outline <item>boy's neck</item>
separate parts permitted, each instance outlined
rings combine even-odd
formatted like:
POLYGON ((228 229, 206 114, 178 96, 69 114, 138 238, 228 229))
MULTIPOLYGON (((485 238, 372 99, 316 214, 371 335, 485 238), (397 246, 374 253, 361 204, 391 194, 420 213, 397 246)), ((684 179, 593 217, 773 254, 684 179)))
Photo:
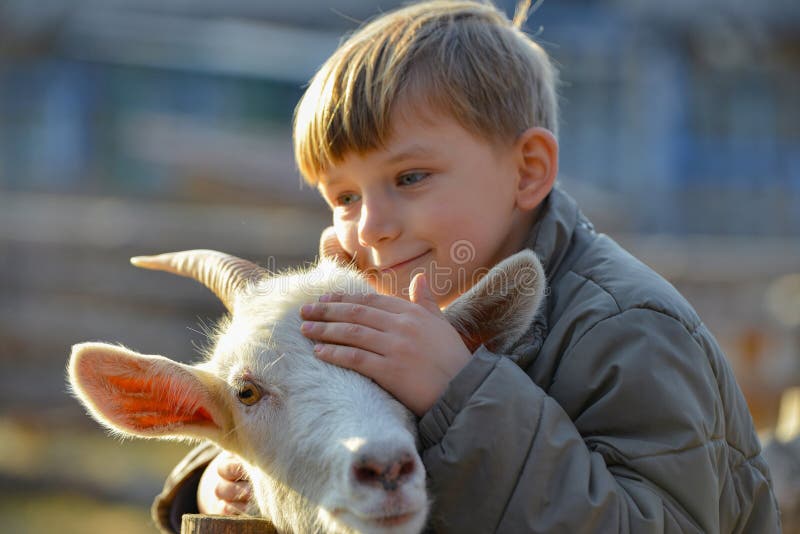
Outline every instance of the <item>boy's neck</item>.
POLYGON ((496 263, 518 252, 524 248, 529 238, 532 227, 538 220, 543 210, 543 206, 541 204, 534 209, 530 211, 519 212, 517 220, 513 224, 507 242, 507 246, 503 257, 497 259, 496 263))

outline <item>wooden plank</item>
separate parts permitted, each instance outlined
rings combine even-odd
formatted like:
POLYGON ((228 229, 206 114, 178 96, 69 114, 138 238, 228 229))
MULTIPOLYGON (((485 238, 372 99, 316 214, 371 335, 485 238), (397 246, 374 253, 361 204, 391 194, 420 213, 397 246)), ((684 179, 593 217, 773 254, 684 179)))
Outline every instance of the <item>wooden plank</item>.
POLYGON ((262 518, 246 516, 221 516, 198 514, 184 514, 182 517, 181 534, 279 534, 272 523, 262 518))

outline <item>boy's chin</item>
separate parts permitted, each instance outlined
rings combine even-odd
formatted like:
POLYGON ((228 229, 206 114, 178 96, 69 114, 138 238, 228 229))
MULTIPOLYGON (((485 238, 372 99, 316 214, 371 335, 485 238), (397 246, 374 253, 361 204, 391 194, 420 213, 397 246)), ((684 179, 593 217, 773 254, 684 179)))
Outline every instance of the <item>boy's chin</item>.
MULTIPOLYGON (((397 297, 410 302, 410 281, 405 281, 405 283, 398 283, 397 279, 393 280, 389 277, 380 278, 375 276, 368 276, 367 278, 370 284, 379 294, 397 297)), ((443 309, 451 303, 457 298, 458 294, 453 292, 449 293, 438 291, 431 286, 431 292, 440 309, 443 309)))
POLYGON ((395 273, 385 273, 367 272, 366 275, 369 284, 379 293, 384 295, 395 296, 409 301, 409 289, 410 281, 406 279, 402 279, 395 273))
POLYGON ((371 286, 380 294, 397 297, 406 300, 410 300, 410 296, 409 285, 407 284, 400 286, 394 283, 381 281, 376 278, 369 279, 371 286))

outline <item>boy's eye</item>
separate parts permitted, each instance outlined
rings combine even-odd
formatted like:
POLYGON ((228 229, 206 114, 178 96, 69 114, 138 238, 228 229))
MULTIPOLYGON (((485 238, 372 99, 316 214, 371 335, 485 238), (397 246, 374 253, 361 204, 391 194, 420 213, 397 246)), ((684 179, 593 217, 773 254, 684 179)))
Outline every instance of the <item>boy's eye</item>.
POLYGON ((413 185, 421 181, 427 177, 429 173, 421 172, 412 172, 410 173, 404 174, 398 177, 397 181, 398 185, 402 185, 405 186, 409 185, 413 185))
POLYGON ((360 195, 353 193, 344 193, 336 197, 336 206, 348 206, 360 200, 360 195))

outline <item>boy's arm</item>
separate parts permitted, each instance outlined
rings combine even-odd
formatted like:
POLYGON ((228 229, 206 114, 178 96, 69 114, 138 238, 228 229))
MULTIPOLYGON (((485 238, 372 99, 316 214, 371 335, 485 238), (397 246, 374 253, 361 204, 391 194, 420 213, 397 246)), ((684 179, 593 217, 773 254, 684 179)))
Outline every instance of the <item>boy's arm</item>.
POLYGON ((198 513, 197 498, 197 491, 201 476, 208 465, 220 453, 220 449, 211 443, 204 443, 191 450, 172 471, 166 480, 162 492, 155 498, 151 510, 151 514, 159 530, 165 533, 180 533, 182 516, 186 513, 198 513))
POLYGON ((173 470, 166 481, 164 489, 153 504, 153 517, 164 532, 175 532, 180 531, 182 516, 187 513, 200 513, 214 515, 235 515, 251 513, 254 505, 252 501, 252 487, 239 457, 208 443, 194 448, 173 470))
POLYGON ((676 320, 653 310, 635 308, 595 324, 563 357, 547 394, 512 360, 480 348, 420 423, 423 455, 435 500, 432 524, 436 532, 717 532, 722 531, 779 532, 778 519, 763 460, 757 455, 747 457, 726 443, 727 433, 748 432, 751 424, 745 403, 737 392, 728 368, 714 368, 699 341, 676 320), (726 418, 735 428, 725 428, 726 418))

